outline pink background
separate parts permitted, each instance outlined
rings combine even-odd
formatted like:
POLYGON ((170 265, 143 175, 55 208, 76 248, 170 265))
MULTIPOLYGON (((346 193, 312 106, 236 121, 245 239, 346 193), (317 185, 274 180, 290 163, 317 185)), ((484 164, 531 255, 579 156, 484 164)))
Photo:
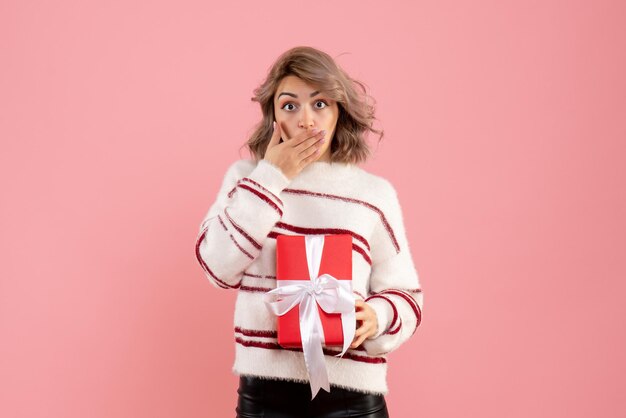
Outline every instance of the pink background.
POLYGON ((624 158, 626 149, 626 7, 623 1, 562 1, 310 2, 247 2, 245 10, 237 2, 73 1, 38 2, 13 0, 0 4, 0 190, 0 417, 234 417, 237 378, 230 371, 234 356, 232 317, 236 293, 212 288, 195 259, 194 246, 198 225, 213 200, 227 165, 248 153, 240 148, 261 113, 249 97, 278 54, 295 45, 310 45, 329 52, 353 76, 366 83, 377 102, 378 125, 387 134, 365 169, 390 179, 398 189, 426 301, 420 332, 390 357, 388 407, 393 417, 626 417, 625 380, 626 203, 624 158))

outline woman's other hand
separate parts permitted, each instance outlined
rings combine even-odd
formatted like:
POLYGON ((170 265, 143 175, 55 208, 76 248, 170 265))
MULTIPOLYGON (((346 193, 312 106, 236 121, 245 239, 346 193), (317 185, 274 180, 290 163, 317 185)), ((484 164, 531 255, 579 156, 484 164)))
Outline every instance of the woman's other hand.
POLYGON ((355 302, 357 327, 354 340, 350 347, 352 348, 356 348, 368 337, 376 333, 378 326, 378 319, 376 313, 373 308, 369 306, 366 302, 360 299, 356 299, 355 302), (362 325, 359 327, 359 322, 362 325))

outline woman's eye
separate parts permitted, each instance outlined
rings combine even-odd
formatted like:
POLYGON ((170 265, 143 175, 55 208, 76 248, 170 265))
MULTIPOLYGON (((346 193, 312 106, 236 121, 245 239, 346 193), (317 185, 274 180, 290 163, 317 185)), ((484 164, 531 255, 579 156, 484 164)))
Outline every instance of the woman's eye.
MULTIPOLYGON (((315 103, 315 107, 318 109, 323 109, 328 106, 328 102, 327 104, 324 100, 320 100, 315 103), (321 102, 323 105, 322 107, 318 106, 321 102)), ((287 108, 287 106, 294 106, 294 104, 290 102, 283 104, 282 109, 290 111, 294 109, 292 108, 287 108)))
POLYGON ((325 102, 326 101, 321 100, 317 102, 316 103, 316 104, 321 103, 325 105, 322 107, 317 107, 321 109, 322 109, 326 107, 327 106, 329 105, 325 102))

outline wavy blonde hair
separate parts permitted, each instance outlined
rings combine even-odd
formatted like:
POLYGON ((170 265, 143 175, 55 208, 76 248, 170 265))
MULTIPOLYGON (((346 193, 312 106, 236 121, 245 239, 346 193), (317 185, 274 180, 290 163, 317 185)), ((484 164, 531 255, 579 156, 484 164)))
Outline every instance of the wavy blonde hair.
POLYGON ((337 123, 331 145, 331 162, 360 163, 366 161, 371 152, 365 140, 365 134, 369 131, 379 134, 379 143, 384 135, 384 131, 371 128, 375 119, 375 100, 368 95, 364 84, 352 78, 336 64, 333 58, 326 53, 312 47, 298 46, 285 51, 271 67, 265 81, 254 90, 254 95, 251 100, 259 103, 264 117, 257 123, 251 136, 242 147, 247 146, 252 157, 257 161, 263 158, 272 134, 272 124, 274 120, 274 98, 278 85, 285 76, 294 75, 328 95, 329 98, 337 102, 339 110, 337 123), (372 99, 372 105, 367 101, 372 99))

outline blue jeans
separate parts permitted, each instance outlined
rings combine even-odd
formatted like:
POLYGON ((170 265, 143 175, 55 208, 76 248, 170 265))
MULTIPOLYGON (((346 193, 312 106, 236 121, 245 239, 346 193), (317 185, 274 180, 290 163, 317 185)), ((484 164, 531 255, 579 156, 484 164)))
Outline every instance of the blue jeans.
POLYGON ((311 401, 311 391, 309 383, 303 383, 284 380, 276 380, 259 378, 252 376, 240 375, 238 394, 238 401, 236 409, 237 418, 331 418, 350 417, 373 418, 389 418, 386 402, 383 395, 375 394, 367 394, 332 386, 330 393, 321 388, 315 398, 311 401))

